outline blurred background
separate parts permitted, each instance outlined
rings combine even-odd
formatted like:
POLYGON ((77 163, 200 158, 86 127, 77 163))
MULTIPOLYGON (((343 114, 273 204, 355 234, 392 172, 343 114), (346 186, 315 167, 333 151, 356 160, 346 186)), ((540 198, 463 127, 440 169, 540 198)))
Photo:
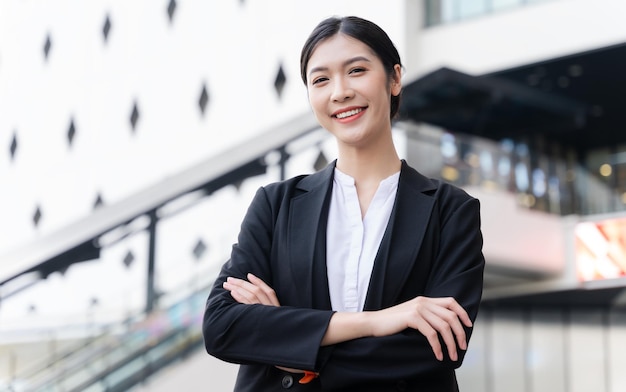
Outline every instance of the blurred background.
POLYGON ((314 120, 299 73, 299 49, 318 21, 331 15, 355 15, 370 19, 386 30, 399 49, 405 65, 403 105, 393 131, 400 155, 424 174, 459 185, 481 200, 486 267, 483 303, 466 359, 457 376, 464 392, 614 392, 626 389, 626 212, 626 55, 625 2, 618 0, 319 0, 312 2, 281 0, 90 0, 1 0, 0 5, 0 391, 231 391, 237 367, 208 357, 203 348, 200 322, 207 294, 236 237, 241 220, 256 188, 269 182, 320 169, 335 157, 334 144, 314 120))

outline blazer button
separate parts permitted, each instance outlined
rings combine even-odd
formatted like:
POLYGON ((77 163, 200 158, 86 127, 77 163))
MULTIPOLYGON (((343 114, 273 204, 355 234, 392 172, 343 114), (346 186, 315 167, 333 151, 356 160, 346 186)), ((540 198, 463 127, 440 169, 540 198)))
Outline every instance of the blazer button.
POLYGON ((396 389, 401 392, 404 392, 408 390, 408 385, 406 381, 404 380, 399 380, 396 385, 396 389))
POLYGON ((282 379, 282 386, 284 389, 288 389, 292 387, 294 382, 293 380, 293 376, 289 375, 285 375, 282 379))

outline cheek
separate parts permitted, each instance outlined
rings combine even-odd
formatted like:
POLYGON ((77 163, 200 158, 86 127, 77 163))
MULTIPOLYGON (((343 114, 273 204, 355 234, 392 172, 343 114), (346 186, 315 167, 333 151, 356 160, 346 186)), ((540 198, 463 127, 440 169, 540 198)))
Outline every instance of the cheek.
POLYGON ((323 103, 325 102, 320 92, 316 91, 314 92, 309 92, 308 96, 310 105, 315 112, 320 111, 324 109, 323 103))

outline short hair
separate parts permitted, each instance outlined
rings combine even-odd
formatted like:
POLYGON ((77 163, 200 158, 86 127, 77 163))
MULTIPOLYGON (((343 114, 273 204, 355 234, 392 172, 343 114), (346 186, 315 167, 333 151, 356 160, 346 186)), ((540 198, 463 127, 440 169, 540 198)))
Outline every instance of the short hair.
MULTIPOLYGON (((342 33, 362 42, 371 48, 381 61, 388 76, 391 77, 394 72, 394 68, 396 64, 402 66, 401 60, 398 52, 395 46, 385 31, 373 22, 354 16, 347 16, 345 17, 330 17, 320 22, 314 29, 306 41, 302 49, 300 61, 301 75, 303 81, 306 86, 307 82, 307 77, 306 73, 309 60, 317 46, 323 41, 339 33, 342 33)), ((401 93, 397 96, 391 96, 390 117, 392 120, 397 114, 399 110, 401 93)))

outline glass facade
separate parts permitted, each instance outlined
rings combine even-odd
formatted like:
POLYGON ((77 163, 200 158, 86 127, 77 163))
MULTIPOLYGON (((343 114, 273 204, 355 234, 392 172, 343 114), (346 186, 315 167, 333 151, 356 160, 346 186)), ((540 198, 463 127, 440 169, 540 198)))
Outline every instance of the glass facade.
POLYGON ((461 21, 474 17, 504 10, 519 6, 548 1, 551 0, 425 0, 425 26, 428 27, 443 24, 461 21))
POLYGON ((498 141, 451 132, 437 127, 421 125, 415 130, 409 130, 409 137, 420 145, 417 165, 427 175, 440 178, 459 186, 479 186, 490 190, 516 193, 519 206, 560 215, 591 215, 626 211, 626 168, 622 161, 626 154, 626 145, 620 148, 593 150, 585 155, 556 143, 537 138, 522 140, 505 139, 498 141))

